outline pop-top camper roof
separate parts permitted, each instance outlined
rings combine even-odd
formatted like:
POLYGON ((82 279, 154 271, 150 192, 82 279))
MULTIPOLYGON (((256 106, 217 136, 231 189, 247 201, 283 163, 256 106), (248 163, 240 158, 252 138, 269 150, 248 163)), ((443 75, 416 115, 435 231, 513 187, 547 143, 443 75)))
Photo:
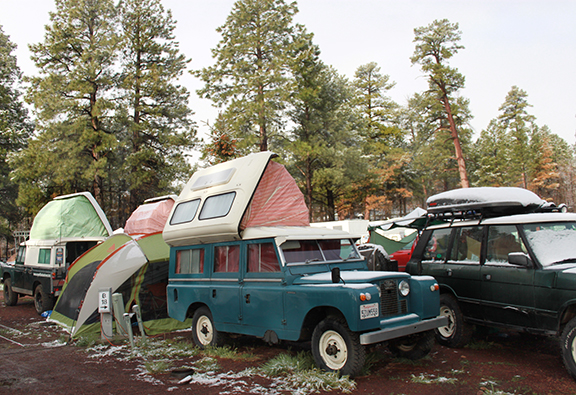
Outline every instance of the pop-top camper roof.
POLYGON ((234 240, 241 239, 243 229, 258 226, 309 226, 308 211, 303 196, 294 180, 283 166, 270 160, 277 155, 271 152, 260 152, 197 171, 191 178, 177 199, 163 231, 163 237, 167 244, 175 246, 234 240))
POLYGON ((148 199, 133 212, 126 222, 124 229, 125 233, 130 235, 145 234, 151 234, 159 232, 162 232, 175 201, 177 195, 168 195, 160 197, 148 199))
POLYGON ((112 229, 106 216, 99 205, 94 198, 88 191, 74 194, 58 196, 44 206, 38 213, 34 219, 30 234, 30 240, 51 240, 75 238, 106 238, 112 234, 112 229))

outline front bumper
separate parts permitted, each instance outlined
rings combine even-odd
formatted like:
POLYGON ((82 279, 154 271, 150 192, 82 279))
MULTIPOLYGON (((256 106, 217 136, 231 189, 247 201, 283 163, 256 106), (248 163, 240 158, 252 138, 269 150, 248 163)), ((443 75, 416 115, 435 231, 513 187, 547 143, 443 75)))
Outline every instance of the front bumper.
POLYGON ((360 335, 360 344, 365 345, 379 343, 385 341, 406 336, 417 333, 423 332, 448 325, 448 319, 444 316, 439 316, 434 318, 426 320, 411 323, 405 325, 388 328, 366 333, 360 335))

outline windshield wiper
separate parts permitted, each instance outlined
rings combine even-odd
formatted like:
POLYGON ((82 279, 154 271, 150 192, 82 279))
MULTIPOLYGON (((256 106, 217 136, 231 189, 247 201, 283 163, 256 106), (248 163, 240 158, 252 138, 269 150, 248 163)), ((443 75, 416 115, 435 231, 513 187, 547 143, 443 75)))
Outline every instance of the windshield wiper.
POLYGON ((576 263, 576 258, 568 258, 560 261, 554 262, 553 265, 555 265, 567 263, 576 263))
POLYGON ((312 259, 307 259, 305 262, 305 264, 307 264, 311 262, 320 261, 320 259, 318 258, 310 258, 312 259))

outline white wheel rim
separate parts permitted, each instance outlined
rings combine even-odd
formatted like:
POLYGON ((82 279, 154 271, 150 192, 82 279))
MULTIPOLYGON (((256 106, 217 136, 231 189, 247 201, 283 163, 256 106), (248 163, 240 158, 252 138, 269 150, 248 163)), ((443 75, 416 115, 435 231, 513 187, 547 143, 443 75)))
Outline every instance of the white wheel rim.
POLYGON ((440 306, 440 316, 448 317, 448 325, 446 326, 440 327, 437 329, 441 336, 447 338, 451 337, 454 333, 455 329, 455 318, 454 313, 449 307, 445 306, 440 306))
POLYGON ((212 323, 209 317, 202 315, 198 320, 196 326, 196 334, 198 339, 200 343, 204 346, 210 345, 213 339, 213 330, 212 323))
POLYGON ((570 346, 572 358, 573 361, 576 361, 576 337, 574 337, 572 341, 570 346))
POLYGON ((347 360, 347 347, 345 342, 341 335, 338 332, 330 330, 323 333, 319 341, 319 353, 329 369, 334 370, 339 370, 343 368, 347 360))

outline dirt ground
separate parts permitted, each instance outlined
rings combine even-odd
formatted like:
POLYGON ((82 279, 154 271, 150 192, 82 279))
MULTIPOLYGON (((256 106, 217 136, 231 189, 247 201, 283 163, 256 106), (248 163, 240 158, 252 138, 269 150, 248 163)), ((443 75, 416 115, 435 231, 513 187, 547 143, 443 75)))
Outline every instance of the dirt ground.
MULTIPOLYGON (((135 360, 125 361, 110 357, 101 358, 97 361, 88 357, 84 348, 72 344, 60 345, 66 334, 59 327, 49 324, 35 313, 31 298, 20 298, 18 306, 6 307, 0 298, 0 394, 150 394, 181 393, 205 395, 226 393, 287 394, 296 392, 278 390, 273 380, 258 376, 243 377, 233 385, 220 380, 182 384, 168 372, 152 375, 142 371, 142 364, 135 360), (14 330, 26 333, 25 337, 14 330)), ((380 353, 380 359, 372 363, 369 375, 355 378, 356 388, 352 394, 576 394, 576 383, 567 373, 562 363, 557 342, 553 339, 515 333, 489 331, 477 332, 470 346, 462 349, 451 349, 436 345, 429 357, 417 362, 395 359, 386 350, 380 353)), ((248 360, 219 360, 221 377, 232 376, 250 366, 259 366, 280 352, 295 352, 288 346, 269 346, 257 340, 251 340, 245 343, 234 344, 240 352, 244 347, 257 358, 248 360)), ((343 392, 333 391, 321 393, 339 394, 343 392)))

